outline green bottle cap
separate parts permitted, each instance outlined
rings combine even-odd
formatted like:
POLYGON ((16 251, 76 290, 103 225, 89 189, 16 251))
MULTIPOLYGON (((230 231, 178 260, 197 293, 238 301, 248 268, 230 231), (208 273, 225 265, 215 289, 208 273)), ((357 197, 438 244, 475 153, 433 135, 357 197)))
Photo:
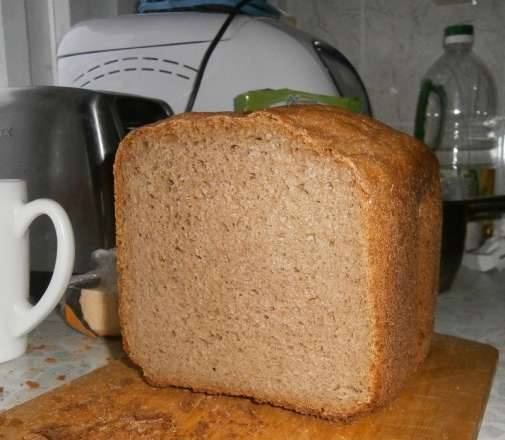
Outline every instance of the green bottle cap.
POLYGON ((473 25, 467 24, 456 24, 458 25, 453 25, 446 27, 444 31, 444 35, 445 37, 449 36, 462 35, 474 35, 474 29, 473 25))

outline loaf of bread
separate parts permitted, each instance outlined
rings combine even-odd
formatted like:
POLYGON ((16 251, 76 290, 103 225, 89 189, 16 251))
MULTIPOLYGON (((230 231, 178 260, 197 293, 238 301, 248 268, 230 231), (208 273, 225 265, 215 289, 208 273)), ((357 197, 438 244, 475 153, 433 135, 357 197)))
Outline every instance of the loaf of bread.
POLYGON ((438 281, 441 211, 438 165, 432 153, 419 141, 368 118, 326 106, 297 106, 260 111, 245 115, 230 113, 197 113, 181 115, 134 131, 121 142, 115 165, 115 183, 119 284, 119 311, 125 349, 150 383, 159 386, 173 385, 200 391, 242 396, 330 419, 345 419, 376 408, 393 397, 428 354, 438 281))

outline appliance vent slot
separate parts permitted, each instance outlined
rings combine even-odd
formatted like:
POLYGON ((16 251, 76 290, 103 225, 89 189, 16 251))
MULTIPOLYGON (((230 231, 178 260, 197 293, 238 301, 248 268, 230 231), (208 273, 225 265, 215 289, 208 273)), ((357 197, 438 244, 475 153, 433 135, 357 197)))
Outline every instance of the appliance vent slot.
POLYGON ((84 72, 76 76, 72 82, 77 86, 82 88, 89 85, 93 82, 109 76, 121 73, 136 72, 146 73, 146 75, 157 74, 172 75, 182 80, 189 81, 193 78, 198 71, 195 67, 173 60, 152 56, 129 56, 121 58, 116 58, 105 61, 102 64, 94 65, 84 72), (171 66, 170 70, 167 69, 167 64, 171 66), (89 75, 91 71, 95 74, 93 76, 89 75), (113 70, 109 70, 112 66, 113 70))
POLYGON ((198 69, 195 68, 187 65, 185 64, 182 66, 187 69, 191 70, 195 72, 198 72, 198 69))

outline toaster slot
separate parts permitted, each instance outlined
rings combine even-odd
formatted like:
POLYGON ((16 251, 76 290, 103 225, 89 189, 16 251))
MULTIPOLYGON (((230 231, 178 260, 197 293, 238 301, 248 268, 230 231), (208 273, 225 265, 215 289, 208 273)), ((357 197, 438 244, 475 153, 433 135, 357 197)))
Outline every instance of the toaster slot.
POLYGON ((116 107, 117 113, 123 127, 128 131, 150 123, 152 123, 171 116, 173 113, 169 105, 162 101, 143 99, 128 97, 116 97, 116 107))

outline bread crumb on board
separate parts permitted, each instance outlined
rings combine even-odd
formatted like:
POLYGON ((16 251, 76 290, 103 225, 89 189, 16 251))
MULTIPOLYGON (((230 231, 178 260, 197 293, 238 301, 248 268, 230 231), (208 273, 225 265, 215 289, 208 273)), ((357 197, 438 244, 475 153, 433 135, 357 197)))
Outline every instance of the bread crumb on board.
POLYGON ((43 350, 47 347, 46 346, 45 344, 42 344, 38 345, 31 345, 29 346, 27 351, 29 352, 37 350, 43 350))
POLYGON ((40 384, 38 382, 30 380, 28 380, 24 383, 31 389, 36 389, 40 387, 40 384))

